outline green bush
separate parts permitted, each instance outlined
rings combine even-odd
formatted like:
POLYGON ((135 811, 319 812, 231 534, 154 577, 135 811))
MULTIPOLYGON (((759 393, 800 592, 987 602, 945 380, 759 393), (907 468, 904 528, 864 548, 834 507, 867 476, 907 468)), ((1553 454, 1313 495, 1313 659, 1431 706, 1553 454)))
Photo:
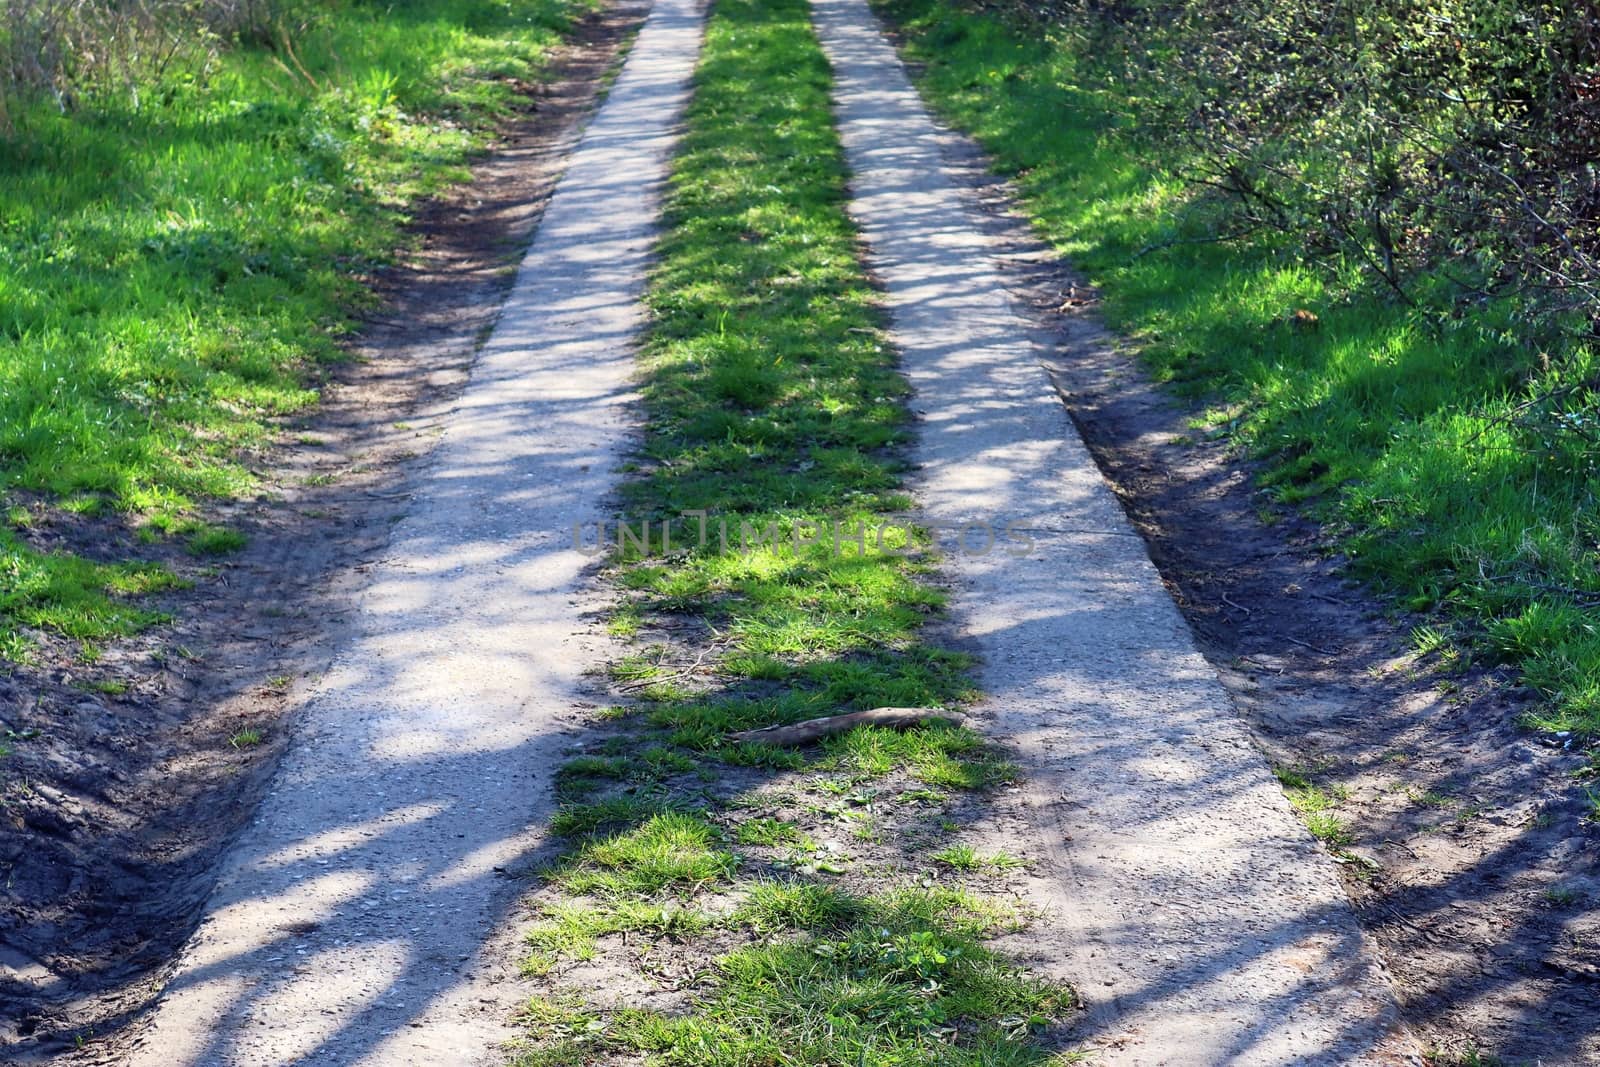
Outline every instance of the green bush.
POLYGON ((1137 124, 1159 144, 1181 140, 1194 161, 1189 178, 1215 193, 1200 224, 1218 234, 1271 231, 1287 235, 1311 259, 1349 259, 1402 303, 1475 305, 1507 296, 1516 304, 1517 330, 1506 344, 1511 359, 1588 340, 1600 308, 1600 86, 1600 7, 1591 0, 1136 0, 1110 4, 1074 0, 1043 14, 1050 22, 1095 42, 1095 53, 1109 58, 1099 73, 1104 84, 1134 88, 1127 98, 1137 124))

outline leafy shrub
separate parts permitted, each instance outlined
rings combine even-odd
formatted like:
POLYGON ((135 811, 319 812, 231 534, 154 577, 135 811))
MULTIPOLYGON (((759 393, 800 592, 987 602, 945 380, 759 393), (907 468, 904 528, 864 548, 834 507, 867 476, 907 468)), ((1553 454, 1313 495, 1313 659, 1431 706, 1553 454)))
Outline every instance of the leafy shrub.
POLYGON ((1405 303, 1430 303, 1445 295, 1459 306, 1513 297, 1519 329, 1511 348, 1534 352, 1594 336, 1600 314, 1600 4, 1589 0, 1067 0, 1032 12, 1059 27, 1092 38, 1107 81, 1135 87, 1136 123, 1160 143, 1180 138, 1199 163, 1189 177, 1209 190, 1211 237, 1267 231, 1288 235, 1306 256, 1352 262, 1405 303))

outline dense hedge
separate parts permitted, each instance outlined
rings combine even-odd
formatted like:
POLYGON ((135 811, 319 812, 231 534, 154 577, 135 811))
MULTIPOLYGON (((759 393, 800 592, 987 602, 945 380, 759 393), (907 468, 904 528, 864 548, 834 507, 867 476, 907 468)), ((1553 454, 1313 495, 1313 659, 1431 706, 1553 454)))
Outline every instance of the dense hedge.
POLYGON ((1064 0, 1033 14, 1093 42, 1089 53, 1109 57, 1100 75, 1137 101, 1139 125, 1157 139, 1182 138, 1200 163, 1190 177, 1216 192, 1210 203, 1226 205, 1207 224, 1219 235, 1266 227, 1292 235, 1308 256, 1351 258, 1398 300, 1428 303, 1443 295, 1468 303, 1514 297, 1523 358, 1540 358, 1595 333, 1600 308, 1600 3, 1592 0, 1064 0))

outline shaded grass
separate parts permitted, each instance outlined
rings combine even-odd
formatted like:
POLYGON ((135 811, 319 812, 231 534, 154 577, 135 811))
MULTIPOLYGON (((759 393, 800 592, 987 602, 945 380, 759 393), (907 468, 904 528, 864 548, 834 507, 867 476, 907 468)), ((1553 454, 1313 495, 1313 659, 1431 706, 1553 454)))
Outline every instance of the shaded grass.
POLYGON ((929 913, 921 895, 866 901, 864 919, 835 932, 750 945, 719 960, 720 986, 698 1018, 687 1021, 670 1020, 648 1032, 660 1049, 675 1051, 688 1045, 694 1058, 712 1062, 729 1054, 785 1057, 795 1063, 845 1063, 906 1064, 932 1062, 984 1064, 1038 1061, 1038 1052, 1012 1034, 1060 1015, 1072 1005, 1071 994, 1031 981, 985 948, 960 918, 929 913), (930 1045, 927 1035, 953 1023, 976 1024, 974 1032, 930 1045))
POLYGON ((667 205, 667 227, 649 297, 654 320, 642 360, 647 427, 635 475, 622 491, 632 537, 620 540, 607 569, 622 599, 611 632, 635 643, 607 672, 637 708, 603 716, 613 733, 559 773, 557 829, 567 848, 546 870, 546 921, 534 929, 529 967, 552 992, 530 1003, 522 1066, 612 1063, 635 1057, 662 1064, 1041 1064, 1049 1058, 1038 1033, 1074 1009, 1072 991, 1033 980, 983 943, 1023 921, 1014 910, 955 888, 915 886, 910 825, 948 795, 919 787, 905 804, 874 799, 911 780, 971 793, 1013 779, 1016 769, 976 732, 939 723, 900 732, 862 727, 809 751, 729 741, 729 733, 875 705, 956 705, 971 694, 967 659, 929 640, 923 626, 943 605, 920 534, 899 528, 885 553, 858 532, 902 511, 907 387, 894 368, 844 209, 845 166, 830 120, 828 73, 801 0, 720 0, 712 17, 667 205), (596 989, 565 989, 560 979, 575 959, 638 972, 654 989, 656 974, 697 973, 672 1012, 645 1011, 596 989), (662 520, 673 521, 671 550, 659 547, 662 520), (647 520, 654 531, 652 548, 638 535, 647 520))
POLYGON ((633 825, 670 809, 672 805, 670 801, 657 795, 643 795, 634 793, 608 796, 593 802, 564 804, 552 818, 551 829, 558 837, 577 839, 612 829, 633 825))
MULTIPOLYGON (((294 45, 307 74, 290 73, 269 49, 246 46, 224 51, 209 71, 174 69, 126 94, 105 94, 64 115, 47 102, 13 115, 18 133, 0 145, 0 492, 25 488, 74 511, 120 512, 154 537, 183 536, 199 556, 233 551, 243 544, 234 531, 195 527, 188 516, 206 499, 247 494, 254 484, 240 452, 271 442, 282 419, 313 406, 351 309, 364 301, 364 278, 399 248, 408 205, 464 177, 463 165, 516 95, 510 79, 535 77, 543 54, 587 0, 404 0, 390 5, 327 5, 294 45)), ((31 567, 56 572, 33 621, 0 612, 0 641, 18 642, 18 625, 53 626, 52 611, 70 612, 78 580, 67 557, 32 556, 31 567)), ((126 632, 132 612, 76 613, 78 631, 99 617, 98 637, 126 632)))
POLYGON ((1593 614, 1600 597, 1600 488, 1590 425, 1596 405, 1594 352, 1581 348, 1556 359, 1514 347, 1505 308, 1467 313, 1423 291, 1419 309, 1363 293, 1352 265, 1307 264, 1301 250, 1279 237, 1204 244, 1217 222, 1181 175, 1187 162, 1169 148, 1155 161, 1139 127, 1140 93, 1161 93, 1159 84, 1115 89, 1077 42, 948 0, 881 0, 880 9, 904 28, 925 94, 951 122, 975 135, 1017 184, 1039 232, 1086 271, 1103 292, 1107 322, 1132 340, 1156 377, 1210 406, 1196 427, 1231 440, 1263 461, 1262 483, 1281 501, 1302 505, 1326 523, 1355 568, 1412 610, 1449 612, 1470 624, 1478 654, 1514 663, 1550 701, 1531 721, 1544 728, 1600 733, 1600 631, 1593 614), (1568 386, 1578 389, 1560 409, 1538 404, 1512 418, 1519 404, 1568 386))

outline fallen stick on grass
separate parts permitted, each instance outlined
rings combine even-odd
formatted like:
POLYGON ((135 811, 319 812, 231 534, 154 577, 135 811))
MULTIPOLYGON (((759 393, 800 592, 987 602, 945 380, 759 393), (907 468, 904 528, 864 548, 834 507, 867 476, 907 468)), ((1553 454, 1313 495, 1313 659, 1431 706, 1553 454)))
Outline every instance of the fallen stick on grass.
POLYGON ((939 708, 913 707, 880 707, 868 710, 813 719, 793 724, 742 731, 729 735, 730 740, 738 742, 756 742, 779 746, 802 746, 861 725, 872 725, 899 729, 930 721, 944 721, 964 726, 965 716, 939 708))

